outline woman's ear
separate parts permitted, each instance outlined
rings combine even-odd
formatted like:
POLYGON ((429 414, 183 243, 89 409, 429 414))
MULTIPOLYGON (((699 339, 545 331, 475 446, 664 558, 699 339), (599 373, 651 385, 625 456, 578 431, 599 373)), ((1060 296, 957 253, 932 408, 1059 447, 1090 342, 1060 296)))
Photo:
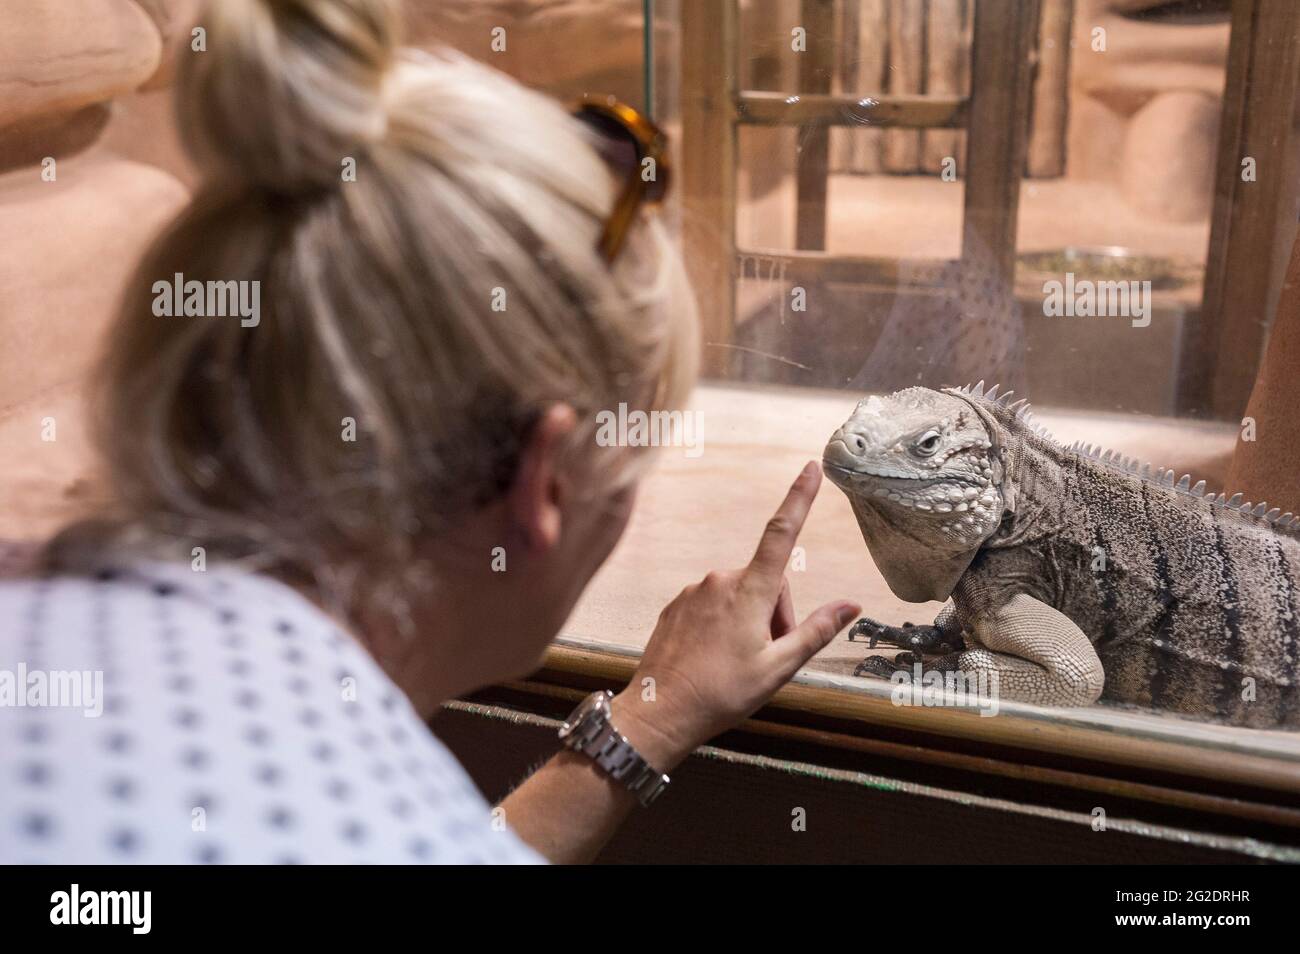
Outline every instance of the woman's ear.
POLYGON ((537 420, 522 447, 514 480, 507 494, 507 504, 511 518, 522 533, 528 546, 538 551, 550 550, 559 542, 564 491, 560 469, 560 458, 565 441, 577 426, 576 414, 570 406, 558 403, 547 408, 537 420))

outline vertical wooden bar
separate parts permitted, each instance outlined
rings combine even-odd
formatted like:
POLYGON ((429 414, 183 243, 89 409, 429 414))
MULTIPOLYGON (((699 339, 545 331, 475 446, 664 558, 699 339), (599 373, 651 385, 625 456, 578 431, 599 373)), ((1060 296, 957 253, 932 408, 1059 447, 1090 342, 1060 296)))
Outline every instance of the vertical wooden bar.
POLYGON ((974 12, 972 46, 971 89, 967 141, 962 258, 965 265, 975 265, 1008 293, 1014 283, 1018 205, 1022 172, 1024 168, 1032 75, 1031 50, 1037 25, 1038 0, 977 0, 974 12))
POLYGON ((1183 409, 1201 409, 1219 418, 1238 419, 1247 403, 1285 271, 1287 253, 1295 236, 1297 185, 1288 165, 1288 150, 1297 92, 1298 44, 1300 5, 1291 0, 1233 0, 1231 33, 1219 144, 1214 203, 1201 313, 1185 359, 1189 369, 1179 401, 1183 409), (1253 164, 1254 182, 1242 178, 1247 159, 1253 164))
MULTIPOLYGON (((961 94, 966 92, 969 68, 967 39, 963 27, 963 14, 966 0, 930 0, 925 30, 926 42, 926 94, 961 94)), ((954 130, 934 129, 923 132, 921 165, 925 172, 937 174, 942 171, 944 160, 949 157, 956 159, 960 168, 958 152, 962 134, 954 130)))
POLYGON ((735 319, 735 231, 737 154, 734 112, 738 34, 736 0, 686 1, 680 4, 681 40, 681 112, 680 188, 685 262, 699 305, 704 346, 702 369, 706 375, 726 377, 730 369, 735 319))
MULTIPOLYGON (((869 96, 886 91, 888 50, 888 0, 843 0, 847 4, 857 8, 857 56, 853 72, 856 81, 845 91, 858 95, 869 96)), ((883 148, 885 131, 867 126, 848 127, 843 133, 850 142, 850 172, 873 174, 880 172, 883 166, 883 148)))
POLYGON ((1041 22, 1038 38, 1038 69, 1034 82, 1031 127, 1029 140, 1027 172, 1030 177, 1044 178, 1062 176, 1065 170, 1065 143, 1068 114, 1068 90, 1070 63, 1069 41, 1073 16, 1073 0, 1043 0, 1041 22))
MULTIPOLYGON (((889 11, 889 75, 888 92, 899 94, 920 94, 924 87, 924 36, 926 16, 926 0, 891 0, 889 11)), ((888 171, 899 173, 914 173, 920 170, 921 131, 913 129, 888 129, 885 136, 885 166, 888 171)))
MULTIPOLYGON (((861 5, 851 0, 839 0, 835 5, 836 17, 835 29, 839 44, 836 68, 832 91, 838 93, 849 95, 859 90, 858 73, 860 59, 859 52, 859 32, 861 5)), ((853 153, 856 130, 836 128, 830 130, 829 148, 830 152, 830 169, 832 173, 854 172, 853 153)))
MULTIPOLYGON (((829 127, 818 125, 800 129, 797 174, 796 248, 803 250, 820 250, 825 248, 827 219, 826 207, 829 170, 829 127)), ((803 0, 801 7, 801 25, 806 31, 807 49, 799 55, 799 93, 804 94, 829 93, 835 66, 836 42, 833 0, 803 0)))

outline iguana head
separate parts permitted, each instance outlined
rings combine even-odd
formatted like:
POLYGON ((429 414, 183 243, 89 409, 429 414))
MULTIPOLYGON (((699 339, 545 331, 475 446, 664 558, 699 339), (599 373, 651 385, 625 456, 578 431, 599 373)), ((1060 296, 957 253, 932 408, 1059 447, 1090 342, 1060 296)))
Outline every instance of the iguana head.
POLYGON ((845 423, 831 437, 822 456, 826 475, 848 495, 870 552, 892 591, 902 599, 917 602, 946 599, 982 544, 998 527, 1006 506, 1002 464, 995 446, 996 421, 975 403, 953 393, 918 387, 862 400, 845 423))

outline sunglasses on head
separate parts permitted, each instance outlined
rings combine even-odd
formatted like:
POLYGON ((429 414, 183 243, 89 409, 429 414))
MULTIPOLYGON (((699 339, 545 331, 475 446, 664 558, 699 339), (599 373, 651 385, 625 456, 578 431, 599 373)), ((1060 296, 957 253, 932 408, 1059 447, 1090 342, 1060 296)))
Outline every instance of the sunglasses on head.
POLYGON ((573 115, 595 133, 594 144, 602 156, 624 183, 602 230, 596 247, 606 262, 612 262, 623 246, 632 223, 642 205, 659 203, 666 195, 669 182, 666 135, 646 116, 611 96, 584 96, 573 109, 573 115))

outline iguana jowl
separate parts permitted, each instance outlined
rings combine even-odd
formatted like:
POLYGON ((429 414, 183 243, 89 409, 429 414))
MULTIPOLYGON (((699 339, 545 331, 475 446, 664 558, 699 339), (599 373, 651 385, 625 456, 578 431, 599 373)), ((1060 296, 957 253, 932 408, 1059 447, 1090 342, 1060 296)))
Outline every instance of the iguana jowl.
POLYGON ((862 619, 853 630, 921 654, 864 659, 856 674, 889 675, 926 655, 943 654, 929 666, 975 675, 996 671, 1001 698, 1051 705, 1086 705, 1105 699, 1261 727, 1300 727, 1297 660, 1300 655, 1300 517, 1206 492, 1200 483, 1085 445, 1061 446, 1033 421, 1026 405, 980 385, 939 391, 918 387, 863 400, 825 447, 824 463, 827 476, 847 494, 872 556, 894 594, 911 602, 950 600, 932 626, 892 627, 862 619))

